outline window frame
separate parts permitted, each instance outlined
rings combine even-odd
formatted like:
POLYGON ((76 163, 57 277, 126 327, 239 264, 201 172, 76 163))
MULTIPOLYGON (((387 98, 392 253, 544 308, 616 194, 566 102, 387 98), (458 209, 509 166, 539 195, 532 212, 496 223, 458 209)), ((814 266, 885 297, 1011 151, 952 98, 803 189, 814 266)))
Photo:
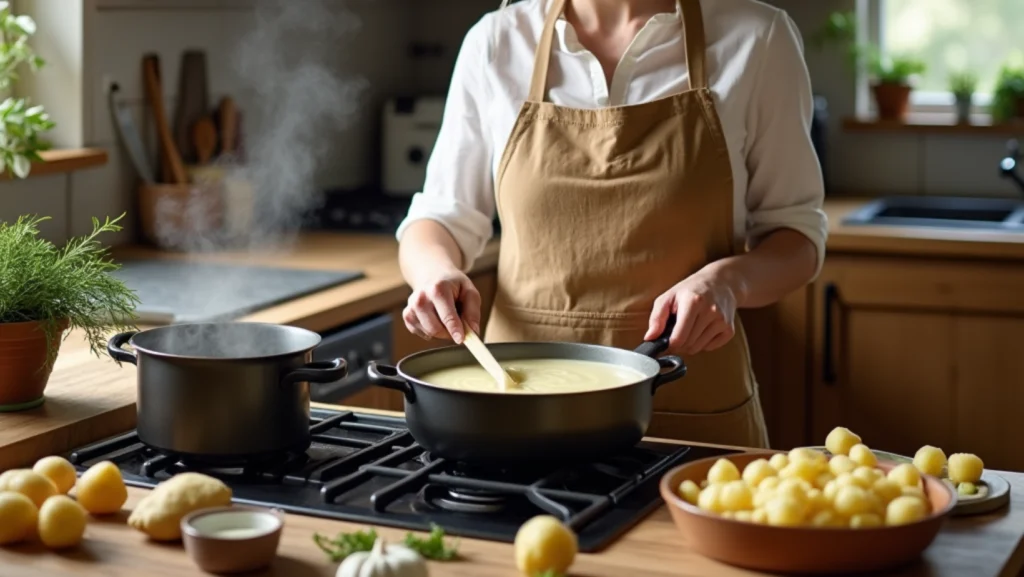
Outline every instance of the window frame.
MULTIPOLYGON (((885 47, 882 41, 884 24, 884 0, 856 0, 856 14, 858 25, 858 34, 857 43, 862 44, 867 43, 884 51, 885 47)), ((927 91, 914 89, 910 94, 910 113, 935 113, 950 114, 955 113, 955 99, 951 91, 927 91)), ((863 66, 859 66, 857 73, 857 92, 856 105, 858 114, 869 114, 874 112, 874 103, 870 93, 870 81, 867 71, 863 66)), ((973 95, 972 104, 972 113, 987 113, 992 100, 992 94, 978 92, 973 95)))

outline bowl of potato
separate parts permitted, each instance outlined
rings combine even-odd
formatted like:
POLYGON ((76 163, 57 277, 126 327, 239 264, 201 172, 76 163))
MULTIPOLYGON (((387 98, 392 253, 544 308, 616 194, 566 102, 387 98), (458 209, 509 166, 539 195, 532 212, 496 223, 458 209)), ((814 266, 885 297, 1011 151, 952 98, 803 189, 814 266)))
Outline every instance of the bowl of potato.
POLYGON ((759 451, 693 461, 671 470, 663 477, 659 490, 688 546, 699 553, 727 564, 760 571, 811 574, 854 573, 889 569, 915 561, 932 542, 957 501, 956 491, 938 478, 921 473, 913 464, 879 461, 871 450, 859 442, 832 453, 804 447, 785 452, 759 451))

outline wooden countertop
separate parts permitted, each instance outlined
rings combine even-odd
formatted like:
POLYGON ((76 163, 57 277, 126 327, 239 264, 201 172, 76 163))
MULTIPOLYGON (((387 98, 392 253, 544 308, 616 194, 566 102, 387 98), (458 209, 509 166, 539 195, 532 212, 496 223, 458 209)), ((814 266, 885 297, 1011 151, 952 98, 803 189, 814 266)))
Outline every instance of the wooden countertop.
MULTIPOLYGON (((91 354, 80 334, 70 334, 63 345, 46 390, 46 402, 38 409, 17 413, 0 413, 0 471, 29 463, 40 454, 56 454, 135 427, 136 371, 130 364, 121 367, 105 356, 98 358, 91 354)), ((343 325, 370 314, 387 310, 402 304, 410 293, 400 273, 397 258, 397 244, 391 236, 379 235, 317 233, 302 236, 289 249, 254 254, 232 253, 207 254, 195 258, 215 262, 248 263, 334 270, 358 270, 364 272, 364 278, 253 313, 240 320, 287 324, 320 331, 343 325)), ((181 258, 185 256, 137 247, 116 250, 115 257, 123 259, 146 257, 181 258)), ((483 271, 494 268, 497 262, 497 243, 492 243, 475 263, 473 271, 483 271)))
POLYGON ((1024 233, 1012 233, 993 231, 927 227, 849 226, 841 222, 848 214, 870 202, 872 198, 843 197, 826 199, 823 206, 829 221, 829 236, 827 244, 827 254, 869 254, 895 256, 1008 260, 1024 260, 1024 233))
MULTIPOLYGON (((155 544, 125 524, 128 513, 147 491, 129 487, 129 499, 120 515, 90 521, 83 544, 77 549, 61 553, 49 552, 36 542, 0 549, 0 574, 5 577, 126 576, 181 577, 206 575, 194 566, 180 544, 155 544)), ((1001 511, 983 516, 950 519, 918 564, 882 575, 897 577, 1019 577, 1024 567, 1024 507, 1024 474, 1001 473, 1012 486, 1011 505, 1001 511)), ((688 549, 682 535, 677 531, 666 508, 661 507, 601 553, 579 555, 569 577, 673 577, 678 576, 739 577, 761 575, 714 562, 688 549)), ((338 565, 331 563, 312 541, 313 532, 329 535, 362 529, 367 526, 293 514, 288 514, 277 558, 271 568, 255 575, 290 577, 332 577, 338 565)), ((459 552, 465 557, 457 562, 431 563, 430 574, 436 577, 518 577, 510 544, 460 538, 459 552)), ((394 542, 400 541, 407 531, 377 526, 378 533, 394 542)))

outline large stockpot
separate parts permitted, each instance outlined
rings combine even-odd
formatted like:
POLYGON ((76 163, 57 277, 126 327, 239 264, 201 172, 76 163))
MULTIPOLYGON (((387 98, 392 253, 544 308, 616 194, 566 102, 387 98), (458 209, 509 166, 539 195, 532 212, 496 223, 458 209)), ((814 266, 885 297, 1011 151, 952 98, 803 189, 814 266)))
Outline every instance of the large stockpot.
POLYGON ((311 444, 309 382, 333 382, 347 376, 347 364, 341 359, 312 362, 312 351, 320 342, 319 334, 300 328, 273 324, 224 322, 173 325, 137 332, 121 333, 108 340, 108 352, 116 360, 136 364, 138 373, 137 430, 140 441, 166 453, 217 461, 257 459, 291 451, 305 451, 311 444), (122 349, 128 343, 134 351, 122 349))
POLYGON ((476 464, 499 466, 527 466, 596 458, 636 444, 642 439, 651 421, 654 393, 659 387, 684 376, 687 367, 678 356, 654 357, 668 348, 667 330, 666 336, 643 344, 633 351, 598 345, 548 342, 491 344, 487 346, 499 362, 521 359, 569 359, 601 362, 632 368, 644 375, 641 380, 614 388, 582 392, 539 394, 514 394, 458 390, 439 387, 418 378, 435 370, 476 363, 466 347, 452 346, 420 352, 404 358, 395 367, 371 362, 367 370, 372 383, 403 392, 407 424, 415 440, 433 455, 476 464))

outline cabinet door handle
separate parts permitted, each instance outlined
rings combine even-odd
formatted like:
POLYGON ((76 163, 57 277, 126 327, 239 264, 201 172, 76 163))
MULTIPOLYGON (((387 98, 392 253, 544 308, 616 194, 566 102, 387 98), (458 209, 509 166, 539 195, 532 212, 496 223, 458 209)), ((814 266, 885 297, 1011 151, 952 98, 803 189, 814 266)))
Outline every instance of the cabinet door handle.
POLYGON ((836 362, 834 356, 834 346, 833 342, 834 326, 834 321, 833 317, 835 305, 838 300, 838 289, 834 283, 829 283, 824 287, 823 358, 823 382, 827 385, 834 385, 838 379, 836 372, 836 362))

